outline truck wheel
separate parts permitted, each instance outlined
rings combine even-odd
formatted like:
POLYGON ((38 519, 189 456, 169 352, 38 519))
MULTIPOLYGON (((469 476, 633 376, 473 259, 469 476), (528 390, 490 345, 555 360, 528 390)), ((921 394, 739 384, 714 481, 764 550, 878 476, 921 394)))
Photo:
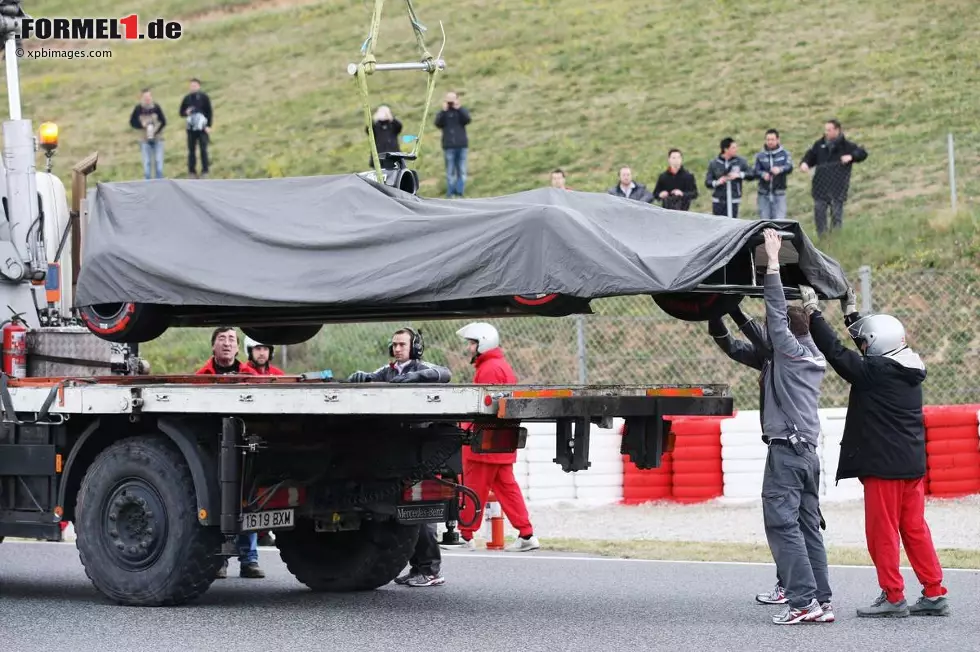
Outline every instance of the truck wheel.
POLYGON ((300 520, 294 530, 277 531, 275 541, 283 561, 295 578, 316 592, 343 592, 372 590, 390 582, 403 570, 413 553, 420 529, 418 525, 408 526, 390 522, 365 521, 360 530, 324 533, 315 533, 312 521, 300 520))
POLYGON ((117 603, 134 606, 172 606, 192 600, 207 590, 224 561, 219 555, 222 537, 218 528, 201 526, 198 522, 197 505, 192 476, 182 454, 166 439, 159 436, 138 436, 119 441, 101 452, 88 469, 78 493, 75 519, 77 531, 76 545, 86 574, 99 591, 117 603))
POLYGON ((267 345, 293 345, 300 344, 309 340, 316 336, 322 328, 322 325, 292 325, 277 327, 243 327, 242 331, 248 337, 267 345))
POLYGON ((667 293, 663 294, 652 295, 655 303, 667 314, 676 319, 693 322, 702 322, 724 316, 739 305, 744 297, 738 294, 703 293, 667 293))
POLYGON ((153 340, 165 333, 170 324, 166 308, 160 305, 136 303, 110 303, 80 307, 79 312, 80 319, 93 334, 104 340, 116 343, 141 343, 153 340))

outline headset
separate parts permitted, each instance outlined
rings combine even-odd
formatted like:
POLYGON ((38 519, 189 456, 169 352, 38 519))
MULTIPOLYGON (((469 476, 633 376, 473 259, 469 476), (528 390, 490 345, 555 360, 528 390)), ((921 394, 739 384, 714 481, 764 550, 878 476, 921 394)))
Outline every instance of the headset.
MULTIPOLYGON (((410 349, 410 359, 414 360, 418 360, 422 358, 424 350, 424 344, 421 329, 417 331, 408 326, 397 329, 407 331, 411 334, 410 349)), ((393 342, 389 341, 388 353, 390 357, 394 357, 393 342)))

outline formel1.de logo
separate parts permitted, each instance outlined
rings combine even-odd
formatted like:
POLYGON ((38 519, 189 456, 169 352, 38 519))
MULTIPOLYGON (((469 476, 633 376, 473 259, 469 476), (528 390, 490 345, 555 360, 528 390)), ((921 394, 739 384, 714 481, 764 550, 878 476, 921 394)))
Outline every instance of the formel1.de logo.
POLYGON ((51 40, 175 40, 180 38, 182 27, 179 22, 156 18, 146 23, 146 30, 142 32, 138 14, 132 14, 119 18, 32 18, 26 17, 21 19, 21 31, 23 39, 51 40))

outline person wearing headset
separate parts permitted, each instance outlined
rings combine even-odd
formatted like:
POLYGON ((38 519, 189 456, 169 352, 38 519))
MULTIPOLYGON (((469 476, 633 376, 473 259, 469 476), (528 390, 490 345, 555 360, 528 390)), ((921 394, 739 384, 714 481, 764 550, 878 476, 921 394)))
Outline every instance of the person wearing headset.
POLYGON ((449 383, 452 375, 448 368, 423 361, 424 343, 420 332, 404 327, 395 332, 390 340, 388 353, 392 360, 386 365, 372 372, 356 371, 348 377, 348 382, 387 382, 402 383, 406 382, 427 383, 449 383))
MULTIPOLYGON (((356 371, 348 377, 348 382, 382 382, 449 383, 452 374, 448 368, 423 361, 424 343, 421 333, 405 326, 394 333, 389 343, 388 352, 393 361, 373 372, 356 371)), ((441 552, 437 539, 436 524, 426 523, 421 527, 408 572, 395 579, 396 584, 414 588, 444 585, 445 579, 441 574, 441 552)))

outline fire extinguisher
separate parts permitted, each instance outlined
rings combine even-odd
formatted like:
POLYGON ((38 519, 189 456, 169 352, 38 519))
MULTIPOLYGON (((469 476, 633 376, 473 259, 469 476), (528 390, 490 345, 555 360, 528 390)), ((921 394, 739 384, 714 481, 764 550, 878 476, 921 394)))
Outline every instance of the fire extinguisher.
POLYGON ((15 315, 4 323, 2 330, 2 365, 3 373, 14 378, 27 378, 27 328, 20 319, 19 315, 15 315))

